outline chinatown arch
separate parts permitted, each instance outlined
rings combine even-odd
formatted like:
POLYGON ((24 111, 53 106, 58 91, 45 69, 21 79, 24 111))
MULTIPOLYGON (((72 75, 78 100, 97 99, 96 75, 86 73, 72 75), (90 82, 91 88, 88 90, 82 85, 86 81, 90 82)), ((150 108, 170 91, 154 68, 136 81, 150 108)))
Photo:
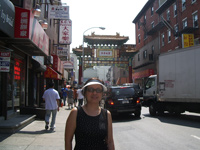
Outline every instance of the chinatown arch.
POLYGON ((81 85, 83 80, 83 70, 87 68, 90 68, 94 66, 116 66, 122 68, 128 69, 129 75, 128 80, 129 78, 129 83, 132 83, 132 63, 133 57, 137 51, 136 52, 135 45, 127 44, 123 44, 126 43, 129 39, 129 37, 125 36, 120 36, 117 32, 116 35, 95 35, 94 32, 90 35, 86 36, 83 37, 84 42, 87 43, 87 47, 84 47, 84 58, 83 55, 83 47, 79 45, 79 48, 74 48, 72 49, 73 53, 77 55, 79 60, 79 80, 78 78, 79 85, 81 85))

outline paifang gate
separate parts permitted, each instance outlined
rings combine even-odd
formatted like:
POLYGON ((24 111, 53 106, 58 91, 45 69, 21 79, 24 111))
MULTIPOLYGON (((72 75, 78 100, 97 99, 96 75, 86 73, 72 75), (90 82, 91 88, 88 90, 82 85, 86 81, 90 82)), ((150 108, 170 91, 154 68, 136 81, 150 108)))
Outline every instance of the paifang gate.
POLYGON ((73 53, 77 55, 79 60, 79 84, 82 84, 82 69, 90 68, 94 66, 115 66, 120 68, 124 68, 129 71, 129 83, 133 82, 132 81, 132 59, 136 52, 135 45, 131 44, 123 44, 126 43, 129 39, 129 37, 125 36, 121 36, 117 33, 116 35, 95 35, 94 33, 90 34, 92 35, 84 36, 84 42, 87 43, 87 47, 84 47, 84 57, 82 57, 83 53, 83 47, 81 46, 78 48, 73 48, 73 53))

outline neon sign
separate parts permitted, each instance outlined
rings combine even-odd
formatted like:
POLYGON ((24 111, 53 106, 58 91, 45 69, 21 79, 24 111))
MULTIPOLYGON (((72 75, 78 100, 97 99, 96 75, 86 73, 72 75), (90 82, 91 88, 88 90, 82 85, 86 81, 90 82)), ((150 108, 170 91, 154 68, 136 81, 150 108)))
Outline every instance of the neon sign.
POLYGON ((20 80, 20 75, 21 71, 20 64, 21 61, 17 59, 15 59, 14 72, 14 79, 16 80, 20 80))

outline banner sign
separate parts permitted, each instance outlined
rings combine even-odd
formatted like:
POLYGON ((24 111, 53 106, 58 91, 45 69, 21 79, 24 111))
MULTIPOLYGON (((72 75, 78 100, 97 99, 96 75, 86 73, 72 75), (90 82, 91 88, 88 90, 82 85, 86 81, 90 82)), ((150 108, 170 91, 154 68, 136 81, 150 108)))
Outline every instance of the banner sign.
POLYGON ((49 13, 48 18, 51 19, 69 19, 69 6, 54 5, 49 5, 49 10, 48 15, 49 13))
POLYGON ((44 53, 48 56, 49 54, 49 38, 46 33, 41 26, 30 10, 25 9, 17 7, 15 7, 15 38, 25 39, 29 39, 44 53))
POLYGON ((0 0, 0 30, 4 32, 7 35, 11 37, 14 37, 14 29, 15 13, 15 9, 13 3, 8 0, 0 0))
POLYGON ((10 59, 11 53, 9 52, 0 52, 0 72, 9 72, 10 70, 10 59))
POLYGON ((112 49, 97 49, 97 58, 104 57, 105 58, 109 58, 114 57, 114 50, 112 49))
POLYGON ((182 34, 182 47, 184 48, 192 46, 194 46, 194 34, 182 34))
POLYGON ((70 51, 69 48, 69 46, 65 47, 58 47, 57 50, 57 55, 60 56, 67 56, 69 51, 70 51))
POLYGON ((63 65, 63 68, 66 69, 74 69, 74 66, 72 62, 70 61, 62 61, 63 65))
POLYGON ((72 40, 72 21, 69 19, 65 20, 60 20, 59 36, 59 43, 62 44, 71 44, 72 40))

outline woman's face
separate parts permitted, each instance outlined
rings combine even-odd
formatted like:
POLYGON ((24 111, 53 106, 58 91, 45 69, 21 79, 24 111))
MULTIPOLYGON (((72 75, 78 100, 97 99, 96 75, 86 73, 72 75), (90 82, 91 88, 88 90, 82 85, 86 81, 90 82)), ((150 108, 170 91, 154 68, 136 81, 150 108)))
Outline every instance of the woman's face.
POLYGON ((87 87, 86 95, 87 103, 91 103, 89 102, 95 103, 99 103, 101 101, 103 93, 103 89, 101 85, 95 84, 97 85, 91 85, 87 87))

